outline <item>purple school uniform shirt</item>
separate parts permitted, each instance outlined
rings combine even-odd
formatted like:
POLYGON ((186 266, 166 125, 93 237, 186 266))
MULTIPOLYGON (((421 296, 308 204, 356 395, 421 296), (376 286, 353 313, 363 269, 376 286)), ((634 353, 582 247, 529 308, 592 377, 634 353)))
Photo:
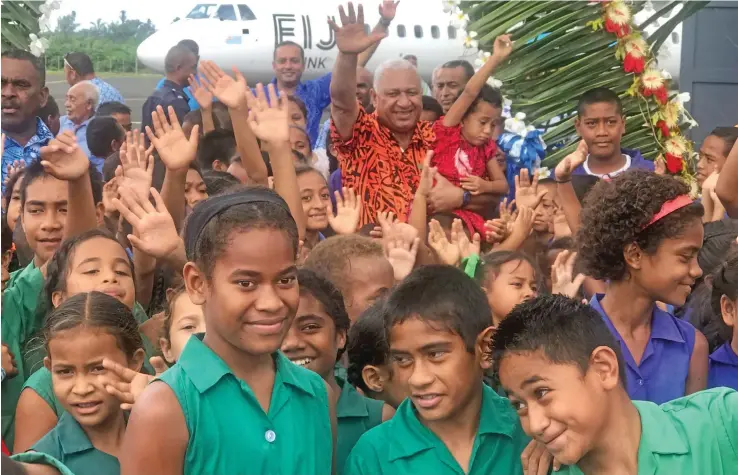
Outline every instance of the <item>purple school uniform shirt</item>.
POLYGON ((707 388, 726 387, 738 390, 738 357, 732 348, 730 342, 726 342, 716 350, 709 356, 709 362, 708 383, 707 388))
POLYGON ((639 365, 637 364, 626 344, 600 304, 603 294, 596 294, 589 303, 601 316, 620 346, 626 366, 627 390, 631 400, 645 400, 660 404, 685 396, 687 378, 691 356, 694 348, 696 329, 689 323, 678 319, 654 305, 651 326, 651 334, 639 365))
MULTIPOLYGON (((641 154, 639 150, 633 149, 621 149, 621 153, 627 157, 628 162, 624 168, 608 175, 611 177, 615 176, 620 173, 629 169, 645 169, 653 172, 655 169, 653 162, 644 158, 641 154)), ((588 164, 588 160, 573 171, 573 175, 596 175, 589 171, 587 164, 588 164)))

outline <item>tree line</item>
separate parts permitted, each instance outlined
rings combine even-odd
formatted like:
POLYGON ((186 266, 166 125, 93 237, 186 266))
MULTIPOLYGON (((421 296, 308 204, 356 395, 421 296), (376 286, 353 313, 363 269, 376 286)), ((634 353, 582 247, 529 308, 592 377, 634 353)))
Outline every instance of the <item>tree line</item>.
POLYGON ((64 55, 71 52, 82 52, 90 56, 97 71, 130 72, 139 71, 144 68, 141 64, 137 66, 136 51, 141 42, 157 30, 150 19, 145 22, 127 17, 126 10, 121 10, 119 18, 115 21, 107 23, 99 19, 85 28, 80 28, 75 11, 60 17, 55 30, 47 36, 50 42, 49 48, 45 52, 47 68, 51 70, 62 69, 64 64, 64 55))

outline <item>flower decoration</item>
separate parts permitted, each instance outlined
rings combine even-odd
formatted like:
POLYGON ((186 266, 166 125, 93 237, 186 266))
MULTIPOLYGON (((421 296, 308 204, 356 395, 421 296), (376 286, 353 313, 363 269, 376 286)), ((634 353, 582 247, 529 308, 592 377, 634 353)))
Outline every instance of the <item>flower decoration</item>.
POLYGON ((632 35, 627 38, 624 45, 625 52, 624 63, 624 69, 626 72, 639 74, 643 72, 645 68, 646 59, 650 49, 647 43, 640 35, 636 34, 637 35, 632 35))
POLYGON ((444 13, 452 13, 456 10, 457 10, 461 2, 461 0, 442 0, 443 9, 444 13))
POLYGON ((491 53, 490 52, 482 51, 480 50, 478 54, 476 59, 474 61, 474 65, 477 69, 478 68, 484 65, 491 55, 491 53))
POLYGON ((475 38, 479 35, 478 34, 477 32, 471 31, 473 32, 469 32, 465 38, 464 42, 464 46, 467 48, 477 48, 478 46, 478 42, 475 38))
POLYGON ((608 2, 605 6, 605 19, 604 26, 607 32, 616 34, 617 38, 622 38, 628 35, 631 31, 630 24, 632 17, 630 9, 624 2, 617 0, 618 1, 608 2))
POLYGON ((46 38, 39 38, 36 34, 32 33, 29 36, 30 41, 29 48, 32 54, 37 57, 41 56, 49 46, 49 40, 46 38))
POLYGON ((501 89, 503 85, 503 82, 493 77, 489 77, 486 82, 487 84, 496 89, 501 89))
POLYGON ((455 27, 459 29, 466 29, 466 27, 469 22, 469 16, 462 10, 458 9, 452 13, 452 18, 450 24, 455 27))
POLYGON ((668 100, 668 92, 666 88, 666 83, 660 72, 654 69, 650 69, 645 71, 641 77, 642 91, 643 96, 646 97, 654 96, 660 104, 665 105, 668 100))
POLYGON ((551 178, 552 174, 551 170, 547 167, 539 167, 536 171, 539 180, 544 180, 550 178, 551 178))

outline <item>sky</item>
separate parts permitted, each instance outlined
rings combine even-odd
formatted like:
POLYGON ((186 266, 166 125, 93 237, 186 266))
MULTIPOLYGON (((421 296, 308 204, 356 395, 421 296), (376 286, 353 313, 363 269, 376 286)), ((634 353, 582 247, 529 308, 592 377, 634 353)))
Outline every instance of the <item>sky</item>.
POLYGON ((183 17, 199 2, 195 1, 169 0, 135 0, 113 1, 107 0, 103 1, 79 0, 61 0, 61 6, 51 18, 51 28, 55 29, 58 17, 77 11, 77 22, 83 27, 87 27, 98 19, 107 22, 115 21, 119 18, 120 10, 126 10, 128 18, 144 21, 150 18, 157 28, 161 28, 169 23, 177 16, 183 17))

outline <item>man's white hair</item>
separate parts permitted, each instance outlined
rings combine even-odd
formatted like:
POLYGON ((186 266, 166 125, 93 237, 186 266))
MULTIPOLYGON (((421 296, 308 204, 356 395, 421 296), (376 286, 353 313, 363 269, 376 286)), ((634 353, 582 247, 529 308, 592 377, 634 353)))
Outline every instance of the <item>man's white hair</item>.
POLYGON ((374 84, 375 90, 379 89, 382 76, 386 70, 410 70, 414 71, 418 79, 418 83, 420 86, 421 77, 417 74, 417 70, 413 64, 406 60, 402 59, 391 59, 383 62, 376 68, 374 75, 374 84))
POLYGON ((92 102, 92 106, 93 110, 96 110, 99 102, 100 94, 99 88, 95 84, 88 80, 77 83, 69 89, 78 88, 81 90, 84 95, 85 99, 92 102))

